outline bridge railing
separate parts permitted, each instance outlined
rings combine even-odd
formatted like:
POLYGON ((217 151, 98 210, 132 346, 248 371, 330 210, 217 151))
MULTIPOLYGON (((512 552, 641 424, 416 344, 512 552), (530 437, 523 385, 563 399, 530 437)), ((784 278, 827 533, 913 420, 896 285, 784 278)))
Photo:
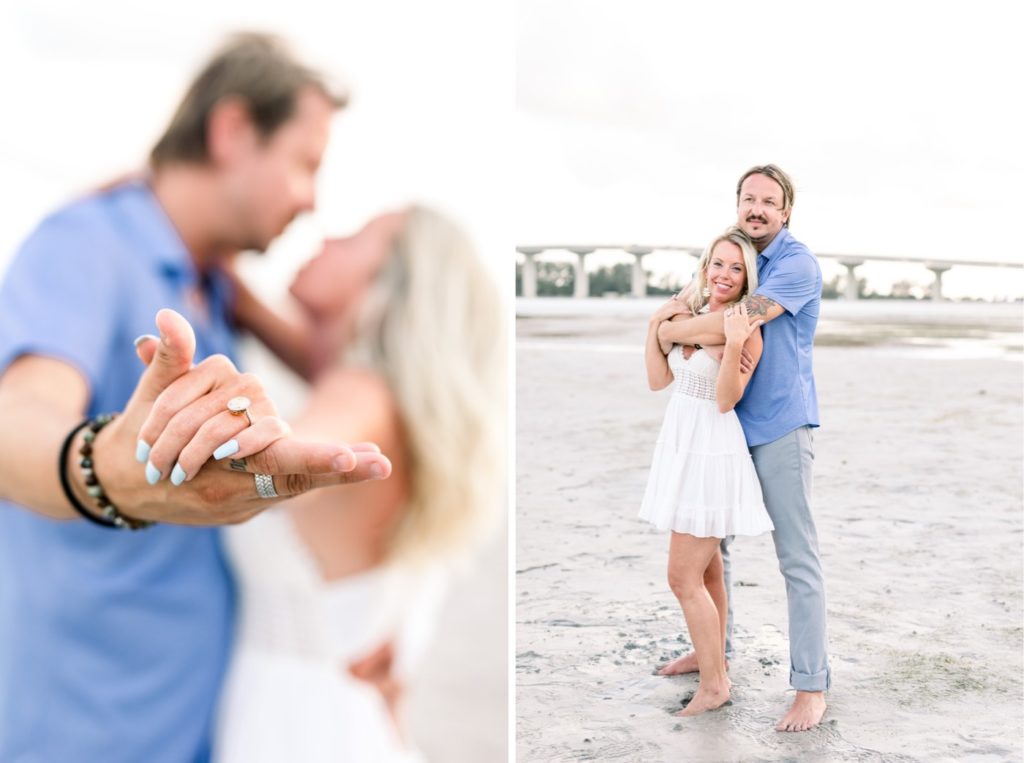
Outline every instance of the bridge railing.
MULTIPOLYGON (((586 257, 595 252, 621 251, 634 257, 631 272, 631 296, 639 298, 646 296, 647 290, 646 276, 642 265, 644 257, 654 252, 676 251, 698 259, 703 249, 699 247, 669 245, 659 246, 594 244, 596 245, 561 245, 517 246, 515 251, 523 257, 522 284, 522 297, 537 297, 537 256, 549 252, 563 252, 574 256, 574 298, 586 298, 589 294, 589 283, 585 263, 586 257)), ((832 253, 815 253, 819 259, 831 259, 846 268, 843 290, 844 297, 848 299, 859 299, 859 293, 855 270, 867 262, 884 262, 918 264, 931 271, 934 276, 930 291, 932 300, 942 300, 942 275, 955 266, 986 267, 1024 269, 1024 262, 1010 262, 967 260, 933 259, 909 256, 836 254, 832 253)))

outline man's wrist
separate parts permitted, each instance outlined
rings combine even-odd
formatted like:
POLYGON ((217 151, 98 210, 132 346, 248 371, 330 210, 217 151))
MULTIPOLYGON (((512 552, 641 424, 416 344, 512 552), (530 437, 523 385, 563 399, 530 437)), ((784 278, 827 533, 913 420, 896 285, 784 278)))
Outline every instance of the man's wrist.
POLYGON ((118 414, 96 416, 75 427, 66 439, 61 452, 61 480, 68 500, 77 513, 91 522, 112 528, 136 530, 147 528, 154 523, 125 515, 112 501, 107 494, 96 469, 96 453, 99 435, 118 414))
POLYGON ((72 440, 63 464, 71 490, 80 503, 88 506, 92 498, 88 494, 80 464, 81 457, 79 453, 84 442, 84 434, 85 430, 83 426, 75 435, 72 440))

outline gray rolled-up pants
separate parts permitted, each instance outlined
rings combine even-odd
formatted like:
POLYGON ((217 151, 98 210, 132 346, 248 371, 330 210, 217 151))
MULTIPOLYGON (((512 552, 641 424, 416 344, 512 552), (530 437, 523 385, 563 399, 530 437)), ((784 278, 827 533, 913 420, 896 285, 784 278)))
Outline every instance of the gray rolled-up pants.
MULTIPOLYGON (((772 442, 752 447, 750 451, 761 485, 766 507, 775 528, 772 533, 780 568, 785 580, 788 605, 790 653, 790 683, 795 689, 805 691, 825 691, 831 684, 827 655, 826 597, 815 526, 811 512, 813 437, 811 427, 803 426, 772 442)), ((733 618, 730 562, 728 548, 732 536, 721 543, 726 590, 730 592, 726 648, 726 655, 731 657, 733 618)))

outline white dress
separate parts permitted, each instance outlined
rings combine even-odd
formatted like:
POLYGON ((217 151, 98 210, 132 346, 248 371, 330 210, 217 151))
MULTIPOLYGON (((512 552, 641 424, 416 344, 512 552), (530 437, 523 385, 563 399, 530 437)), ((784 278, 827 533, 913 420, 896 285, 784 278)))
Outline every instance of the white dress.
POLYGON ((244 524, 226 529, 223 537, 238 585, 238 619, 232 656, 219 707, 214 750, 214 763, 280 763, 284 761, 320 762, 422 763, 423 757, 400 740, 384 702, 376 688, 351 676, 346 667, 392 638, 395 651, 394 672, 402 677, 422 654, 430 638, 444 586, 443 573, 387 566, 331 582, 324 582, 314 559, 301 540, 286 511, 270 509, 244 524))
POLYGON ((666 415, 655 448, 652 465, 639 516, 659 528, 700 537, 724 537, 732 535, 757 535, 774 529, 764 505, 761 489, 739 420, 734 411, 719 413, 715 393, 719 362, 701 348, 685 359, 680 345, 675 345, 666 357, 674 378, 666 415))

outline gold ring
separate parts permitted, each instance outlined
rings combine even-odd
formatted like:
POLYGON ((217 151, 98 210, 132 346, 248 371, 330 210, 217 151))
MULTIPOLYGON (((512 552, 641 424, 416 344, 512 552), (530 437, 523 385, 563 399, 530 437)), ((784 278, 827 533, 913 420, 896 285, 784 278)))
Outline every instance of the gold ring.
POLYGON ((227 408, 230 414, 236 416, 245 415, 250 425, 252 425, 253 421, 248 411, 248 409, 251 404, 250 399, 244 396, 240 396, 230 399, 227 403, 227 408))

